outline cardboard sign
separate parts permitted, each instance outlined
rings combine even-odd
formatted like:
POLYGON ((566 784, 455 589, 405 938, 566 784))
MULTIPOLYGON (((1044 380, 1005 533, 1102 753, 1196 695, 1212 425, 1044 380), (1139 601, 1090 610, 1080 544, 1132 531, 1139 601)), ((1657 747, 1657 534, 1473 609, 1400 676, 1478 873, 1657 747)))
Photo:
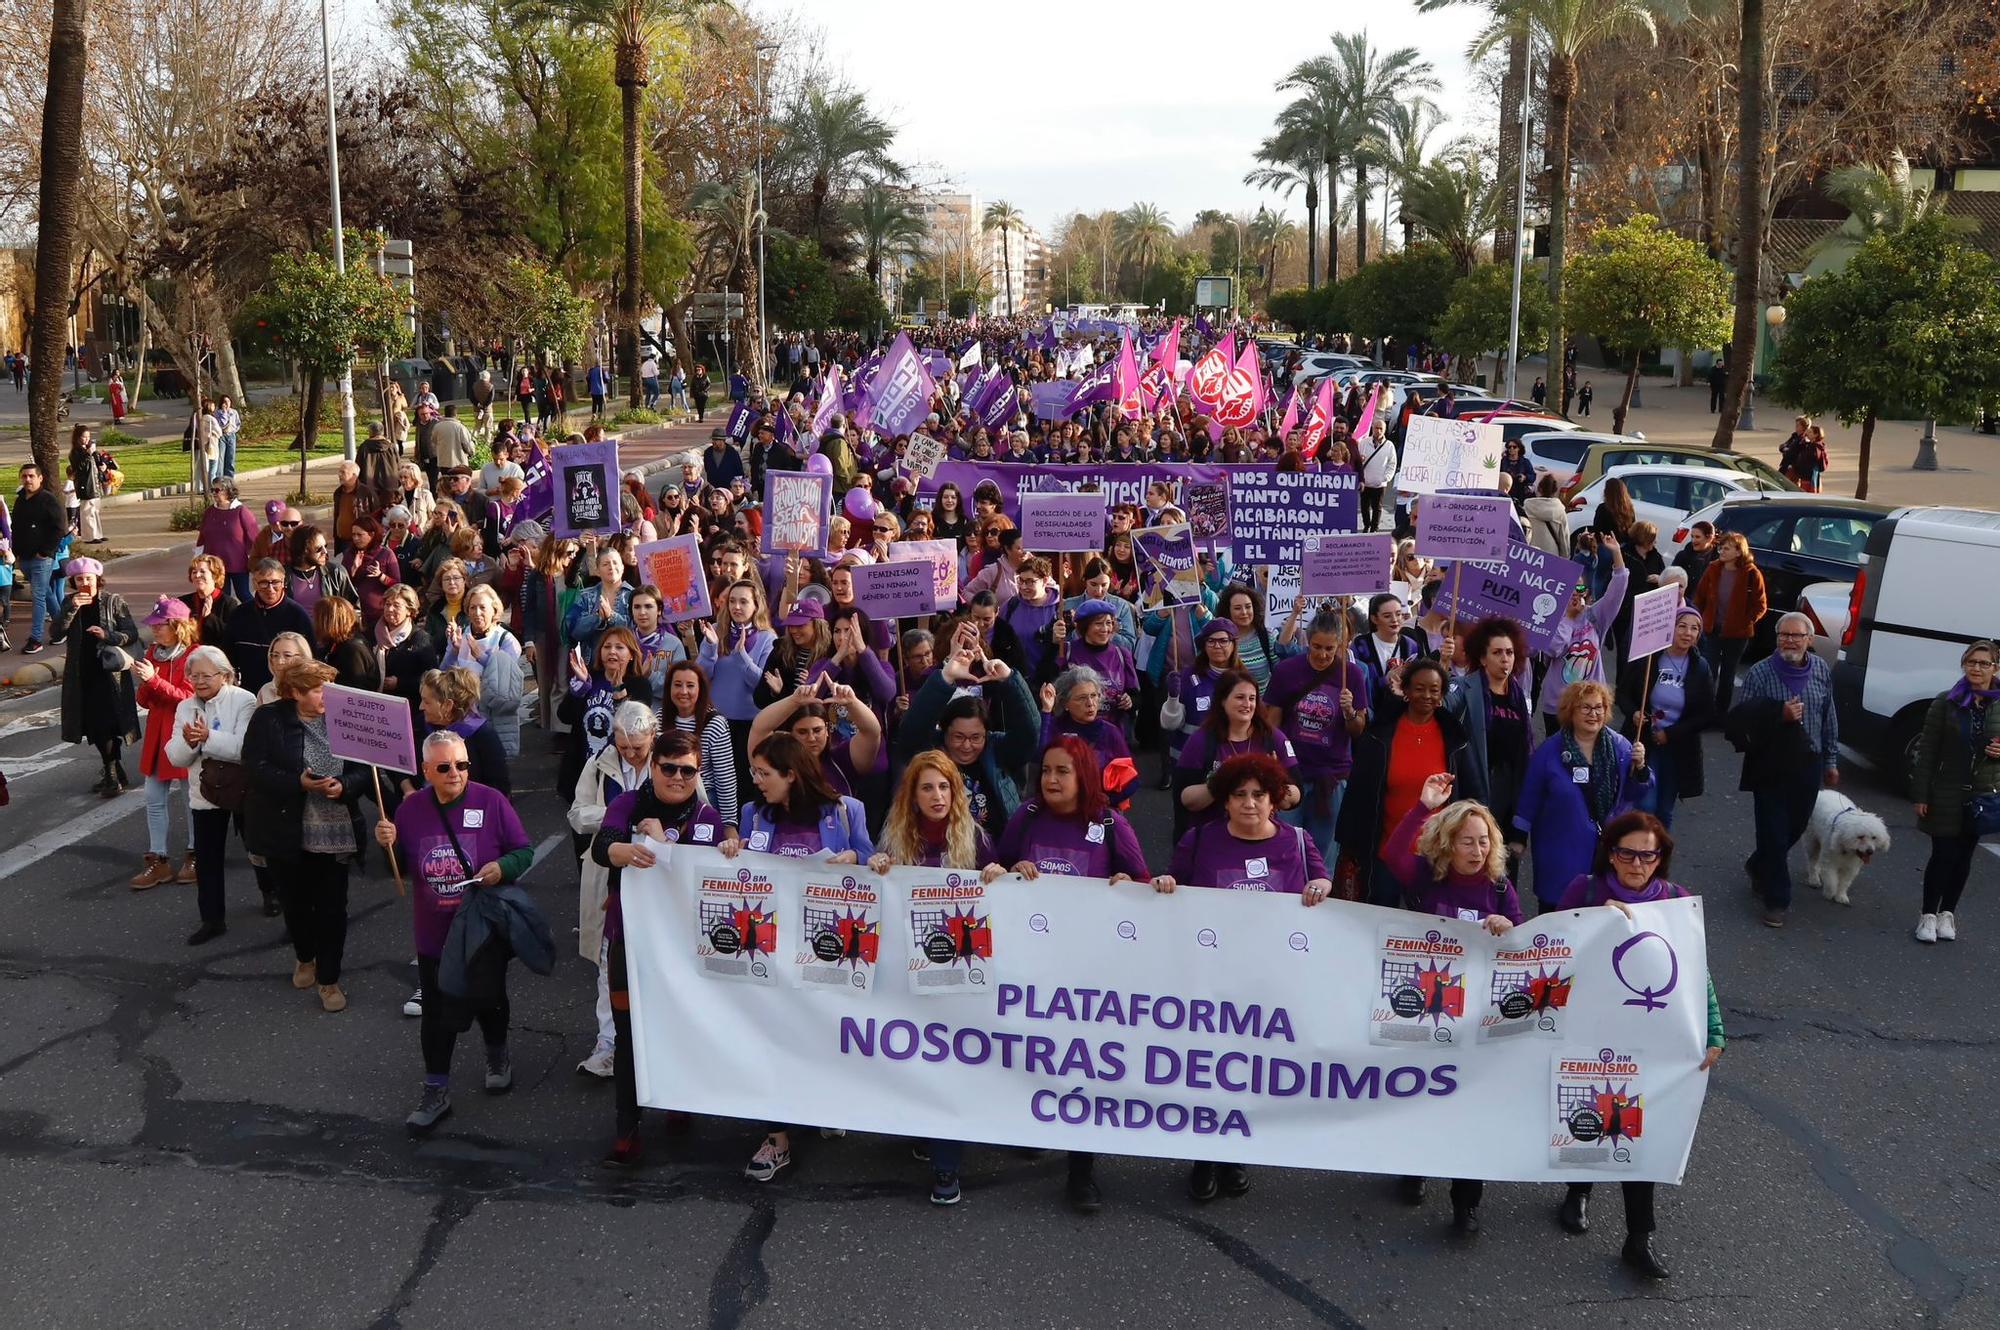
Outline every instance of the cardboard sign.
POLYGON ((703 569, 699 535, 691 533, 638 546, 635 552, 641 572, 642 584, 652 586, 661 594, 661 621, 672 624, 692 619, 705 619, 712 615, 708 583, 703 569))
POLYGON ((1350 595, 1371 595, 1388 590, 1394 546, 1394 537, 1386 533, 1321 537, 1306 542, 1301 575, 1297 580, 1299 592, 1313 596, 1350 595))
POLYGON ((1513 533, 1512 505, 1507 499, 1431 494, 1423 498, 1418 506, 1414 552, 1423 557, 1486 561, 1504 559, 1513 533))
POLYGON ((939 467, 947 458, 947 450, 942 443, 926 435, 918 434, 910 437, 902 459, 904 467, 914 474, 926 478, 934 478, 939 467))
POLYGON ((562 539, 574 539, 587 532, 614 533, 622 530, 618 476, 618 449, 615 441, 565 445, 554 448, 550 459, 554 472, 554 502, 551 533, 562 539))
POLYGON ((413 720, 407 698, 345 687, 329 683, 323 689, 328 747, 337 758, 413 774, 419 770, 413 720))
POLYGON ((1104 546, 1108 514, 1107 495, 1098 493, 1024 493, 1019 496, 1021 519, 1022 543, 1036 553, 1099 552, 1104 546))
POLYGON ((927 563, 932 567, 933 599, 929 612, 952 612, 958 608, 958 549, 955 541, 948 540, 898 541, 889 546, 888 561, 892 563, 919 562, 927 563))
POLYGON ((856 605, 872 619, 885 620, 927 617, 935 611, 935 578, 927 560, 880 563, 854 566, 851 570, 856 605))
POLYGON ((1434 494, 1451 489, 1497 490, 1500 460, 1504 445, 1503 430, 1496 424, 1469 420, 1414 415, 1408 420, 1397 485, 1403 494, 1434 494))
POLYGON ((1659 653, 1672 645, 1675 625, 1681 605, 1681 588, 1677 585, 1668 585, 1637 595, 1633 600, 1627 660, 1635 660, 1659 653))
POLYGON ((832 498, 832 477, 813 471, 766 471, 763 508, 765 523, 761 540, 761 552, 766 555, 798 553, 807 558, 825 558, 832 498))

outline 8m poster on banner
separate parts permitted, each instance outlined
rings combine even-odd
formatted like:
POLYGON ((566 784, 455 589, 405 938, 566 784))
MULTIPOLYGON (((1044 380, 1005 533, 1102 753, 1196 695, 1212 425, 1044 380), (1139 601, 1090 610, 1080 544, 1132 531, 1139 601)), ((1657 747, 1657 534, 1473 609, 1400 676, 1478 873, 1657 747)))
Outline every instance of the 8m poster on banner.
POLYGON ((1296 896, 1186 888, 1164 896, 1141 884, 1044 875, 1034 882, 910 868, 878 877, 859 868, 676 846, 653 869, 626 869, 624 905, 640 1103, 713 1115, 1052 1149, 1491 1180, 1681 1179, 1705 1094, 1706 960, 1699 898, 1548 914, 1494 938, 1480 924, 1335 901, 1305 909, 1296 896), (907 983, 875 972, 889 963, 907 970, 907 983))

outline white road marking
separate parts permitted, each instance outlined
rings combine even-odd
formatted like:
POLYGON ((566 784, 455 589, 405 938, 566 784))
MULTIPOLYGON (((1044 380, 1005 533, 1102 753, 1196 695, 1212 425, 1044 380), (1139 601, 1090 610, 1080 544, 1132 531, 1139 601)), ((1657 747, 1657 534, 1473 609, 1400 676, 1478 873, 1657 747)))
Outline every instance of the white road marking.
POLYGON ((21 780, 44 772, 66 766, 81 759, 94 756, 94 752, 86 747, 66 743, 56 745, 38 752, 15 757, 0 758, 0 771, 4 771, 10 782, 21 780))
POLYGON ((6 881, 49 856, 134 814, 143 812, 145 805, 143 797, 127 797, 101 802, 97 807, 51 830, 20 844, 0 857, 0 881, 6 881))
POLYGON ((0 726, 0 741, 15 734, 38 730, 48 729, 59 725, 60 717, 60 706, 17 718, 0 726))
POLYGON ((569 833, 563 832, 551 835, 536 846, 533 858, 527 872, 531 872, 543 862, 555 849, 569 841, 569 833))

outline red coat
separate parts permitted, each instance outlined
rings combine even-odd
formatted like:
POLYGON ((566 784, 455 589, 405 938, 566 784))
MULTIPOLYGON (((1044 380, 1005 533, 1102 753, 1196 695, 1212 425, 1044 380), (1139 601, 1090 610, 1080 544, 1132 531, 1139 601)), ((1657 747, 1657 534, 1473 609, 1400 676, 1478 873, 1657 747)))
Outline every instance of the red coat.
POLYGON ((153 677, 140 685, 137 692, 138 704, 147 710, 139 767, 142 775, 163 780, 186 780, 187 771, 168 762, 164 750, 171 733, 175 713, 179 703, 193 694, 185 678, 189 651, 183 651, 171 660, 160 661, 157 647, 148 647, 145 658, 154 664, 156 671, 153 677))

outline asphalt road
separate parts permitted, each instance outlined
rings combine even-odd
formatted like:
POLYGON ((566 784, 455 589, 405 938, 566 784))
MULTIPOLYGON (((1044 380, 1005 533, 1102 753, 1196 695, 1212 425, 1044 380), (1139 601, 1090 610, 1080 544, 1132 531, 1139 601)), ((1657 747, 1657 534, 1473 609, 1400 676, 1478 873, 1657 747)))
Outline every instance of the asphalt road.
MULTIPOLYGON (((1741 874, 1750 820, 1720 740, 1710 739, 1710 796, 1684 806, 1676 875, 1712 898, 1710 954, 1730 1029, 1684 1188, 1662 1190, 1660 1248, 1677 1273, 1665 1286, 1641 1286, 1618 1267, 1619 1198, 1600 1188, 1591 1236, 1568 1238, 1553 1225, 1557 1186, 1490 1187, 1476 1245, 1453 1244, 1441 1187, 1421 1212, 1400 1206, 1385 1178, 1260 1169, 1248 1198, 1193 1207, 1179 1166, 1107 1159, 1105 1211, 1083 1220, 1061 1206, 1061 1161, 973 1148, 961 1207, 934 1211, 905 1141, 804 1139, 801 1162, 777 1185, 755 1187, 738 1173, 758 1137, 754 1124, 708 1120, 678 1142, 649 1127, 650 1166, 630 1177, 597 1166, 611 1130, 610 1088, 572 1071, 590 1046, 590 971, 572 952, 546 981, 515 972, 515 1092, 494 1100, 478 1094, 477 1048, 460 1047, 457 1115, 428 1143, 411 1142, 401 1125, 420 1085, 416 1024, 399 1013, 410 982, 408 917, 382 875, 354 880, 346 1013, 331 1017, 289 986, 290 952, 256 907, 246 864, 231 859, 231 933, 196 953, 181 941, 197 922, 191 886, 131 893, 145 838, 141 795, 104 802, 86 792, 95 768, 55 734, 52 693, 0 708, 0 758, 14 801, 0 816, 0 879, 7 896, 0 965, 0 1327, 892 1326, 933 1319, 959 1326, 1535 1326, 1986 1327, 2000 1322, 2000 1154, 1984 1136, 2000 1092, 2000 1018, 1991 999, 2000 925, 1990 906, 2000 862, 1981 854, 1958 944, 1922 949, 1908 938, 1926 844, 1903 801, 1859 777, 1850 791, 1887 817, 1897 844, 1861 877, 1851 910, 1805 898, 1782 933, 1759 928, 1741 874)), ((530 728, 516 783, 526 827, 548 854, 527 879, 564 935, 575 917, 574 875, 544 736, 530 728)), ((1144 795, 1139 822, 1150 853, 1165 855, 1164 795, 1144 795)))

